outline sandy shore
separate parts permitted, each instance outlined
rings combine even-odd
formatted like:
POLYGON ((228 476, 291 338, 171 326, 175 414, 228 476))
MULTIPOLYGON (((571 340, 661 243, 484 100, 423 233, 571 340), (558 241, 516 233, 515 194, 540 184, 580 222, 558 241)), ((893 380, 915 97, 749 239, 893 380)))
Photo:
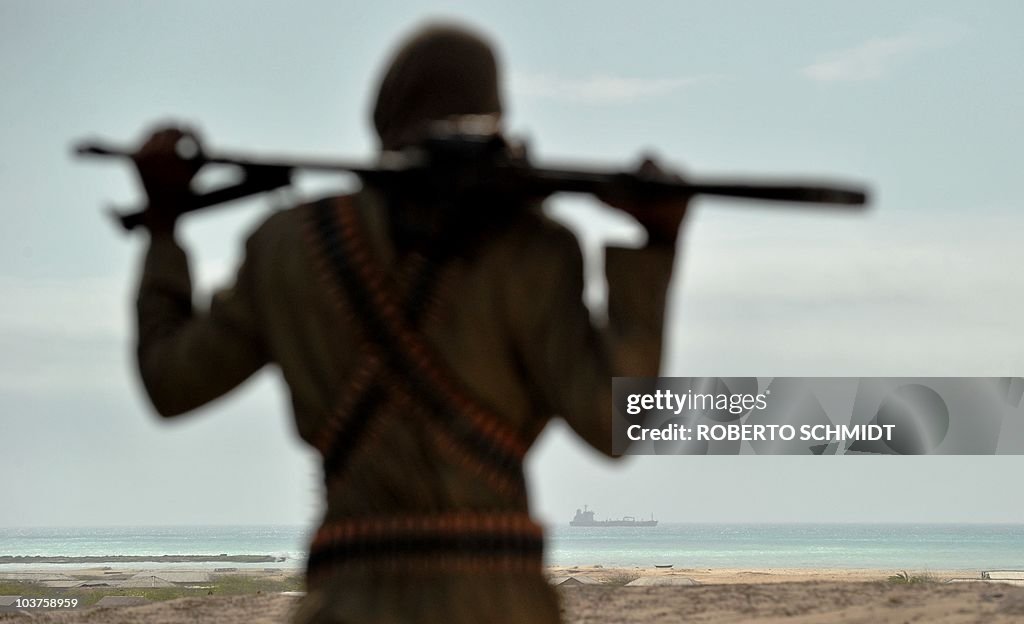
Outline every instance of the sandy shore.
MULTIPOLYGON (((559 586, 566 623, 626 622, 631 623, 689 622, 723 624, 736 622, 779 623, 842 623, 935 622, 946 624, 973 622, 1007 623, 1024 621, 1024 587, 993 581, 946 583, 950 578, 979 579, 979 570, 927 571, 928 582, 909 584, 887 582, 895 570, 801 569, 660 569, 581 567, 550 568, 552 578, 576 580, 559 586), (623 586, 636 579, 677 584, 666 586, 623 586)), ((62 612, 34 610, 30 614, 0 613, 0 622, 90 624, 225 622, 229 624, 285 622, 298 596, 267 594, 184 598, 135 606, 99 607, 62 612)), ((56 573, 71 578, 95 578, 106 571, 94 569, 61 569, 56 573)), ((246 575, 280 575, 289 571, 247 570, 246 575)), ((161 575, 161 571, 150 568, 129 571, 142 575, 161 575)), ((54 575, 53 567, 35 573, 54 575)), ((920 571, 908 571, 912 575, 925 575, 920 571)), ((11 578, 1 567, 2 577, 11 578)))
MULTIPOLYGON (((604 583, 619 584, 631 577, 677 578, 682 577, 692 579, 702 585, 737 584, 757 584, 830 581, 837 582, 884 582, 900 570, 833 568, 772 568, 762 569, 740 568, 674 568, 667 569, 645 568, 605 568, 598 566, 549 567, 549 574, 556 577, 571 576, 592 578, 604 583)), ((980 570, 974 569, 952 570, 908 571, 912 574, 927 575, 938 581, 946 581, 952 579, 980 579, 980 570)))

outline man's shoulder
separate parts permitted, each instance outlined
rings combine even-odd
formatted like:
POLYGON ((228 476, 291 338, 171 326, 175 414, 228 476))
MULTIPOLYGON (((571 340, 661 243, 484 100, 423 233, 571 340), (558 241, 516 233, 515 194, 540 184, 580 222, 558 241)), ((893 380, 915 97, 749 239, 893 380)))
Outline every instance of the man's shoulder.
MULTIPOLYGON (((571 261, 580 256, 580 248, 576 237, 571 230, 561 223, 547 216, 539 206, 531 206, 523 209, 498 238, 497 247, 515 256, 517 261, 538 261, 542 262, 571 261)), ((309 238, 309 227, 312 208, 324 201, 340 202, 346 199, 356 199, 355 204, 367 209, 369 200, 358 195, 331 196, 297 204, 291 207, 277 210, 265 218, 249 235, 246 246, 249 253, 273 253, 307 245, 309 238)))
POLYGON ((516 247, 517 252, 533 255, 537 254, 548 256, 552 254, 561 255, 568 253, 579 253, 579 247, 576 237, 568 227, 544 214, 543 210, 538 207, 531 207, 523 212, 515 221, 509 232, 509 239, 516 247))
POLYGON ((256 226, 249 235, 246 245, 249 250, 285 246, 303 245, 306 238, 306 232, 312 208, 323 201, 338 201, 341 197, 327 197, 296 204, 290 207, 275 210, 256 226))

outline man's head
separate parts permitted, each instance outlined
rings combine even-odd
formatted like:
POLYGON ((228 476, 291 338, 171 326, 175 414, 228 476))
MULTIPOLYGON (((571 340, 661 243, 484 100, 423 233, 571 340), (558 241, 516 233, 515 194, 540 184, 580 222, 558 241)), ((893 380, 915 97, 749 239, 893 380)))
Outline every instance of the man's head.
POLYGON ((433 24, 415 31, 400 47, 393 57, 381 82, 373 112, 373 121, 383 150, 399 149, 422 138, 432 122, 460 115, 499 115, 502 111, 497 63, 491 45, 481 36, 462 27, 450 24, 433 24))

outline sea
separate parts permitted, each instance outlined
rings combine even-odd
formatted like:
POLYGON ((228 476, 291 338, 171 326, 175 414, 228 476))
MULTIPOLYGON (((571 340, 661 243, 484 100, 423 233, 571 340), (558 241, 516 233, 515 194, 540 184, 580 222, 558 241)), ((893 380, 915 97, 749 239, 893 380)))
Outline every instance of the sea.
MULTIPOLYGON (((551 565, 621 567, 671 565, 677 568, 872 568, 897 570, 992 569, 1024 569, 1024 524, 709 524, 661 523, 653 528, 570 527, 566 524, 547 526, 546 562, 551 565)), ((145 555, 268 555, 280 559, 274 563, 214 563, 144 564, 183 568, 222 567, 303 567, 310 535, 309 526, 122 526, 118 527, 42 528, 0 528, 0 555, 74 556, 145 555)), ((68 564, 6 564, 0 564, 0 572, 29 568, 60 567, 68 564)), ((143 564, 112 562, 92 565, 138 567, 143 564)))

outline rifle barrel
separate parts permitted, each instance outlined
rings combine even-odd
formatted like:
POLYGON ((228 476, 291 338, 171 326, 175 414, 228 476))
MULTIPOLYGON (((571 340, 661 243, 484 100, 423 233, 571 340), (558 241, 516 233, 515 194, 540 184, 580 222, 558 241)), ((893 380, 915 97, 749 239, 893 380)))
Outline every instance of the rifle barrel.
POLYGON ((685 195, 689 196, 706 195, 787 202, 827 204, 858 209, 866 204, 868 198, 865 190, 840 185, 798 182, 752 182, 744 180, 703 180, 699 181, 655 179, 634 174, 608 171, 582 171, 564 168, 560 169, 531 168, 527 176, 543 187, 549 187, 550 192, 572 192, 596 194, 635 193, 642 195, 669 196, 685 195))

